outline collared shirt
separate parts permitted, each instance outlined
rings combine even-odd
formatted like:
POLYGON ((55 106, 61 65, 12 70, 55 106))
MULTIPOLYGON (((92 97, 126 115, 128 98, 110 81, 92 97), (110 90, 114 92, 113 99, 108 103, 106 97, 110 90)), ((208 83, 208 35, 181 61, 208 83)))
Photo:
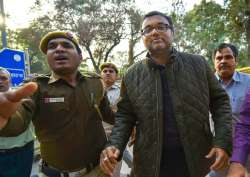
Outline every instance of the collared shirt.
POLYGON ((21 134, 17 136, 13 137, 0 137, 0 149, 10 149, 16 147, 22 147, 28 143, 34 140, 35 139, 34 128, 32 123, 30 123, 29 127, 21 134))
POLYGON ((246 162, 249 154, 250 152, 250 88, 246 94, 246 98, 242 106, 240 114, 240 121, 237 122, 235 128, 235 134, 234 141, 233 152, 231 160, 233 162, 238 162, 242 164, 243 165, 245 165, 246 162))
POLYGON ((5 136, 15 135, 29 125, 27 124, 32 120, 35 127, 36 134, 40 143, 41 155, 43 160, 49 165, 60 170, 70 172, 84 168, 90 164, 95 165, 98 163, 101 151, 106 141, 105 134, 101 123, 101 119, 110 123, 114 123, 114 116, 110 109, 106 96, 104 96, 104 90, 99 76, 95 74, 87 73, 83 75, 78 72, 76 78, 78 83, 73 87, 64 80, 54 75, 50 77, 47 75, 37 77, 36 80, 38 87, 37 91, 32 95, 31 99, 24 102, 22 104, 16 113, 12 115, 7 125, 0 131, 0 135, 5 136))
POLYGON ((50 84, 54 82, 55 82, 60 79, 60 76, 56 75, 53 71, 51 75, 50 76, 50 80, 49 78, 48 84, 50 84))
MULTIPOLYGON (((118 83, 114 83, 112 86, 106 89, 107 96, 110 104, 111 109, 115 112, 117 111, 117 104, 119 100, 120 92, 120 87, 118 83)), ((111 130, 112 132, 113 125, 109 124, 110 123, 103 122, 103 126, 105 130, 107 136, 110 136, 111 130)))
POLYGON ((247 90, 250 86, 250 75, 248 74, 243 73, 235 71, 232 78, 231 82, 230 82, 227 84, 223 83, 218 74, 219 73, 215 73, 215 75, 219 81, 221 85, 226 91, 229 96, 232 109, 232 112, 235 120, 232 122, 234 122, 239 119, 240 108, 245 97, 247 90))
POLYGON ((113 84, 111 87, 110 86, 107 90, 107 96, 109 100, 111 107, 115 106, 117 104, 120 94, 120 85, 119 87, 118 83, 113 84))
POLYGON ((32 123, 30 123, 29 127, 22 133, 20 135, 12 137, 1 137, 0 135, 0 150, 3 149, 11 149, 17 147, 22 147, 26 145, 28 143, 34 140, 35 139, 34 128, 32 123))

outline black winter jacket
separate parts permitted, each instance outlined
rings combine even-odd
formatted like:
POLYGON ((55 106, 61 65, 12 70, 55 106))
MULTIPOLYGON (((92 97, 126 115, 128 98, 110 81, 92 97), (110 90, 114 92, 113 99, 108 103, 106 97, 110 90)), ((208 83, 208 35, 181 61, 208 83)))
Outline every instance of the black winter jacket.
MULTIPOLYGON (((191 177, 204 177, 209 171, 209 166, 214 162, 214 158, 210 160, 205 158, 212 147, 218 147, 222 148, 230 155, 231 151, 232 141, 231 123, 232 117, 229 99, 225 91, 220 85, 214 75, 206 61, 203 57, 174 51, 173 63, 167 64, 165 70, 168 81, 170 95, 172 99, 174 112, 181 141, 183 145, 190 174, 191 177), (215 136, 212 135, 209 124, 209 118, 210 112, 215 125, 215 136)), ((151 59, 147 58, 135 64, 128 70, 123 79, 121 89, 121 99, 118 105, 118 111, 116 115, 116 122, 108 145, 113 145, 123 151, 129 138, 133 126, 136 125, 136 141, 134 147, 134 169, 136 177, 157 177, 159 176, 163 139, 163 120, 162 89, 159 71, 155 66, 151 59)))

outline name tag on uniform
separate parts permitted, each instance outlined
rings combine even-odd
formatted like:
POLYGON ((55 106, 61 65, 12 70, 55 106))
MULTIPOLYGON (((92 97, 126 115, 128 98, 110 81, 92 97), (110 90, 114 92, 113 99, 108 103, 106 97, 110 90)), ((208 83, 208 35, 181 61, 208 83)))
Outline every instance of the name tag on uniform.
POLYGON ((59 103, 64 102, 64 97, 58 97, 54 98, 44 98, 44 103, 59 103))

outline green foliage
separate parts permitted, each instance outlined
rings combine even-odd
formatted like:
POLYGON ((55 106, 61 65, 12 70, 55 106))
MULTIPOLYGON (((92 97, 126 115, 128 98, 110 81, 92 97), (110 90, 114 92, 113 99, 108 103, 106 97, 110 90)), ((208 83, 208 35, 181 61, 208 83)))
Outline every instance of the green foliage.
POLYGON ((225 34, 225 26, 224 21, 225 21, 223 16, 224 10, 221 6, 213 2, 207 2, 202 1, 202 3, 196 6, 190 11, 185 15, 182 24, 182 30, 179 29, 180 35, 179 33, 180 38, 178 40, 178 46, 185 51, 200 54, 206 56, 207 58, 211 58, 211 54, 216 45, 221 42, 225 40, 226 35, 225 34))
POLYGON ((54 7, 53 14, 51 17, 50 25, 54 26, 56 29, 73 31, 79 37, 80 43, 84 48, 88 55, 88 58, 90 58, 96 71, 99 72, 99 66, 102 62, 106 62, 109 56, 112 51, 120 42, 122 38, 124 38, 125 25, 124 23, 126 15, 126 9, 129 4, 130 0, 125 1, 91 0, 72 0, 68 1, 62 0, 53 0, 54 7))
MULTIPOLYGON (((12 49, 21 50, 27 52, 28 52, 29 56, 30 62, 31 73, 44 73, 48 72, 48 67, 45 61, 45 58, 39 50, 38 47, 40 39, 40 35, 35 33, 32 29, 33 28, 24 28, 26 29, 13 30, 7 29, 6 31, 8 35, 7 36, 7 47, 12 49)), ((1 48, 2 48, 2 44, 1 42, 0 47, 1 48)))
POLYGON ((43 16, 45 17, 40 17, 36 19, 32 22, 28 28, 20 29, 22 30, 17 31, 19 38, 19 43, 27 49, 28 47, 31 66, 31 73, 48 73, 49 69, 46 61, 46 57, 39 49, 39 44, 41 39, 45 34, 53 29, 52 25, 50 24, 50 20, 49 16, 43 16))
POLYGON ((228 25, 228 29, 231 33, 230 40, 237 44, 240 48, 240 60, 239 65, 241 66, 245 66, 250 64, 250 1, 248 0, 225 0, 225 5, 227 21, 229 22, 228 25))
POLYGON ((219 43, 226 42, 230 42, 234 44, 239 47, 242 60, 240 60, 240 65, 244 65, 245 63, 243 59, 246 59, 246 41, 245 37, 244 28, 239 28, 240 26, 236 27, 235 21, 240 25, 239 21, 232 17, 232 14, 228 14, 228 7, 224 7, 212 1, 207 2, 203 0, 199 5, 194 6, 194 8, 183 16, 183 21, 177 21, 182 24, 177 24, 176 34, 177 40, 176 38, 177 43, 176 44, 179 49, 187 52, 199 54, 205 56, 209 61, 212 65, 212 57, 213 50, 217 47, 219 43))
MULTIPOLYGON (((83 48, 84 53, 83 57, 89 59, 98 73, 98 67, 102 62, 111 61, 123 67, 122 72, 137 59, 137 57, 144 53, 143 48, 134 52, 134 49, 140 38, 140 32, 142 13, 134 5, 134 0, 34 0, 33 13, 41 14, 38 18, 34 19, 28 28, 13 31, 8 29, 8 45, 12 48, 23 50, 28 48, 31 60, 31 68, 32 72, 44 73, 48 72, 48 66, 44 55, 40 52, 38 48, 41 37, 49 31, 60 30, 68 30, 74 32, 78 37, 83 48), (128 50, 121 53, 118 51, 114 52, 114 48, 124 39, 129 40, 128 50), (46 13, 40 13, 47 9, 46 13), (128 61, 122 60, 128 58, 128 61)), ((219 5, 213 1, 209 1, 202 0, 200 4, 193 7, 193 9, 187 12, 182 0, 174 0, 172 1, 166 0, 171 6, 171 10, 168 14, 173 18, 175 26, 175 44, 178 49, 187 52, 200 54, 206 57, 212 65, 212 54, 215 47, 222 42, 229 42, 233 43, 239 48, 240 56, 239 67, 245 66, 249 64, 250 54, 250 4, 249 0, 225 0, 225 5, 219 5)), ((81 71, 89 70, 85 61, 80 66, 81 71)))

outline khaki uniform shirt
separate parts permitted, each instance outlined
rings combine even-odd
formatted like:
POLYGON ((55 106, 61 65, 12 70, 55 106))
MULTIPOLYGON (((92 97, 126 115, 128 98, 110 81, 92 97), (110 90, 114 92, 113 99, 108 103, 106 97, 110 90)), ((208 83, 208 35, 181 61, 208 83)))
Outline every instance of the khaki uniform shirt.
POLYGON ((11 118, 5 128, 0 131, 0 136, 13 136, 25 130, 31 119, 35 127, 35 131, 39 141, 40 141, 41 153, 42 158, 50 165, 58 169, 66 171, 73 171, 84 168, 90 163, 98 163, 99 156, 106 142, 105 134, 102 125, 102 119, 110 123, 114 123, 114 119, 113 114, 109 107, 107 100, 103 93, 104 93, 102 85, 99 77, 95 75, 90 75, 84 76, 78 73, 77 78, 78 82, 75 88, 62 79, 49 76, 44 76, 36 78, 35 80, 38 84, 38 91, 32 96, 30 100, 24 102, 18 111, 11 118))

